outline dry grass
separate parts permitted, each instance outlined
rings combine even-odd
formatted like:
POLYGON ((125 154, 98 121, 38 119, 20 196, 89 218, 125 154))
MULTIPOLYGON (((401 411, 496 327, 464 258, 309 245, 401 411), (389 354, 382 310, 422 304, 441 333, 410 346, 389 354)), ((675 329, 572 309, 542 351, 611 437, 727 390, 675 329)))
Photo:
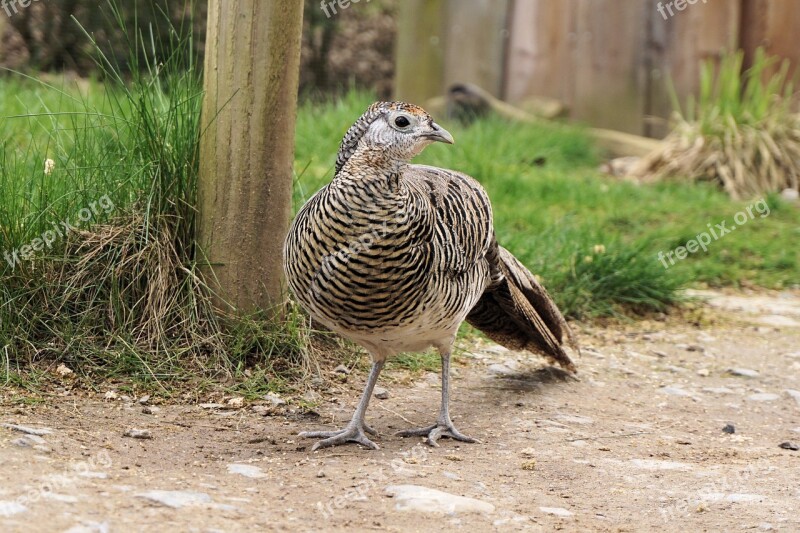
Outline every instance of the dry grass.
POLYGON ((789 188, 797 189, 800 182, 800 116, 791 111, 793 85, 787 78, 788 62, 784 61, 773 75, 766 74, 776 63, 776 59, 767 57, 759 48, 752 68, 741 74, 743 55, 741 51, 725 57, 716 71, 709 61, 702 66, 700 94, 698 100, 690 99, 684 111, 676 102, 675 127, 665 140, 663 148, 644 158, 632 171, 635 176, 646 181, 669 179, 717 182, 733 199, 746 199, 789 188))

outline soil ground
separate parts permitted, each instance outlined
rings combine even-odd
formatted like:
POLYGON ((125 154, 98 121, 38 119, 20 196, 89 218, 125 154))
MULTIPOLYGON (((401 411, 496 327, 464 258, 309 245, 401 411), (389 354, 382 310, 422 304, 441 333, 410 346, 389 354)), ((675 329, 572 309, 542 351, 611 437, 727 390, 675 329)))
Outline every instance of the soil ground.
POLYGON ((299 431, 342 425, 350 416, 366 376, 360 370, 349 375, 345 383, 328 382, 316 413, 270 403, 219 406, 174 404, 147 406, 120 394, 89 398, 76 393, 28 406, 6 402, 0 406, 0 422, 53 430, 38 437, 0 426, 0 532, 227 531, 425 531, 447 529, 482 531, 673 531, 800 530, 800 451, 786 449, 800 437, 800 293, 772 294, 702 294, 710 299, 691 326, 686 317, 581 330, 580 381, 566 378, 534 358, 487 344, 461 355, 456 366, 451 411, 460 430, 481 440, 477 445, 443 440, 438 449, 392 435, 395 431, 432 422, 438 410, 439 375, 391 371, 378 383, 389 390, 389 399, 373 399, 367 419, 379 432, 380 451, 369 451, 354 445, 309 452, 312 442, 296 437, 299 431), (472 499, 403 499, 404 491, 421 491, 420 486, 472 499), (123 436, 131 428, 150 431, 150 440, 123 436))

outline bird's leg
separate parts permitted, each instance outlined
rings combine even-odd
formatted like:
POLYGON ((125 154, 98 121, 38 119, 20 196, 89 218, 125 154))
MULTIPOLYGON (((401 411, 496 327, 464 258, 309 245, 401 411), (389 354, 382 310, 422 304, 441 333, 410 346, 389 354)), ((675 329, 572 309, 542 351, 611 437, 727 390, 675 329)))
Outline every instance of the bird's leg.
POLYGON ((398 432, 397 435, 405 437, 412 436, 427 436, 426 443, 437 448, 439 438, 446 437, 465 442, 472 443, 479 442, 475 439, 464 435, 456 429, 449 415, 449 386, 450 346, 446 349, 440 349, 442 364, 442 396, 440 412, 436 423, 430 426, 398 432))
POLYGON ((312 446, 312 451, 322 448, 352 442, 358 443, 370 449, 378 449, 377 445, 366 437, 365 433, 377 434, 373 429, 366 425, 364 418, 373 390, 384 364, 385 360, 374 361, 362 396, 350 422, 344 429, 337 431, 322 431, 302 432, 298 436, 309 438, 323 438, 312 446))

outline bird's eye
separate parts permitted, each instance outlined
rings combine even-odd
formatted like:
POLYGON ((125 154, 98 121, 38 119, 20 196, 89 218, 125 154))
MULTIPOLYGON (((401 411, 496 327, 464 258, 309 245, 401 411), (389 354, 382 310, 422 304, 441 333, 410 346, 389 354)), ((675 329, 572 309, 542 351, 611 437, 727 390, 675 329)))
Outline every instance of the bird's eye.
POLYGON ((395 125, 401 128, 404 128, 410 125, 410 122, 407 117, 403 116, 399 116, 394 120, 395 125))

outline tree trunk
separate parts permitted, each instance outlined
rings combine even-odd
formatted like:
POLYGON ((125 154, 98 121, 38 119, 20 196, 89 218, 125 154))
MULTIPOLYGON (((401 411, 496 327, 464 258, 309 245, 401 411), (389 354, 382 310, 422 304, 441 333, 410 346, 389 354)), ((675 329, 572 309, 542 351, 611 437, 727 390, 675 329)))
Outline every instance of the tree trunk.
POLYGON ((276 0, 209 0, 206 51, 198 200, 198 241, 207 281, 214 292, 216 304, 222 309, 242 314, 257 310, 274 308, 283 302, 282 247, 291 215, 292 172, 303 9, 303 2, 276 0))

